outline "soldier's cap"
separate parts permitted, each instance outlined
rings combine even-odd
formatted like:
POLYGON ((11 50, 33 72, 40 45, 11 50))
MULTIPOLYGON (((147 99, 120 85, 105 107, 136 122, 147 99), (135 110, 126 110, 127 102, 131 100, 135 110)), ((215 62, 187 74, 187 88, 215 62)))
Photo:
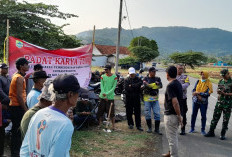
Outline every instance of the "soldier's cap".
POLYGON ((228 69, 223 69, 220 71, 220 75, 223 76, 224 76, 229 72, 228 69))

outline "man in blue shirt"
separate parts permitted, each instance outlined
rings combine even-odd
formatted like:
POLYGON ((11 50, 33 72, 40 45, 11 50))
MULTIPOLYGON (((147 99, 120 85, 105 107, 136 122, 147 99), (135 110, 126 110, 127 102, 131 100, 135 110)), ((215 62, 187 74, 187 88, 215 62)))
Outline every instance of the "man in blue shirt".
POLYGON ((43 157, 70 157, 69 152, 71 145, 71 139, 74 129, 73 125, 70 119, 65 114, 70 107, 74 107, 76 105, 79 93, 81 92, 79 83, 77 79, 74 75, 69 75, 63 74, 56 77, 53 81, 53 86, 49 87, 49 91, 53 93, 51 97, 55 103, 52 106, 39 110, 32 118, 29 124, 28 129, 21 148, 20 153, 20 157, 38 156, 43 157))
POLYGON ((37 99, 41 93, 43 91, 41 91, 43 87, 43 85, 47 78, 49 78, 49 75, 48 77, 45 71, 38 71, 33 73, 33 77, 29 79, 33 79, 34 83, 35 83, 33 88, 32 89, 29 93, 27 97, 27 105, 29 109, 33 107, 34 105, 38 103, 39 100, 37 99))
MULTIPOLYGON (((33 77, 33 73, 30 73, 25 76, 26 84, 26 92, 28 96, 29 93, 32 89, 34 85, 34 83, 32 79, 31 78, 33 77)), ((41 64, 37 64, 35 65, 34 66, 34 72, 41 71, 43 71, 43 66, 41 64)))

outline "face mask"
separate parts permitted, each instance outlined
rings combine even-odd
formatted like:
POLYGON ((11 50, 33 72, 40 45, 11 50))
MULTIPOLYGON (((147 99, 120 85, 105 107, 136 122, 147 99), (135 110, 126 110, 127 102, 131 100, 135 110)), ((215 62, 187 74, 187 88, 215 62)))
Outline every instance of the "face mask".
POLYGON ((206 82, 206 80, 204 79, 200 80, 203 82, 206 82))

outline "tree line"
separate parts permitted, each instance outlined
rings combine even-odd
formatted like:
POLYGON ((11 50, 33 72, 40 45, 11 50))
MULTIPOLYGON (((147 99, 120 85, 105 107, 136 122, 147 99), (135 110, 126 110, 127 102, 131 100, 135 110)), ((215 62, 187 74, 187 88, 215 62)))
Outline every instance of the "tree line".
POLYGON ((16 1, 8 0, 1 0, 0 3, 0 58, 3 54, 3 47, 4 41, 6 37, 6 22, 9 18, 10 28, 10 35, 15 37, 21 39, 48 49, 71 48, 79 47, 82 43, 73 35, 66 35, 62 29, 64 27, 69 24, 65 24, 61 26, 56 25, 51 22, 50 18, 57 18, 65 20, 69 18, 77 18, 78 16, 73 14, 65 13, 59 11, 58 6, 52 5, 47 5, 42 3, 38 3, 32 4, 25 1, 21 3, 16 1))
POLYGON ((129 56, 119 60, 119 64, 123 65, 124 64, 128 64, 133 65, 137 62, 145 62, 156 61, 161 62, 164 64, 171 64, 169 63, 178 64, 180 63, 186 66, 190 66, 193 70, 196 66, 206 65, 205 64, 211 63, 215 63, 219 61, 222 61, 230 65, 232 65, 232 56, 217 57, 213 56, 207 56, 202 52, 198 52, 190 50, 185 52, 174 52, 171 54, 165 57, 161 56, 161 58, 157 59, 156 59, 159 55, 160 54, 158 48, 157 42, 154 40, 149 40, 148 38, 141 36, 132 39, 128 48, 129 49, 131 53, 129 56))

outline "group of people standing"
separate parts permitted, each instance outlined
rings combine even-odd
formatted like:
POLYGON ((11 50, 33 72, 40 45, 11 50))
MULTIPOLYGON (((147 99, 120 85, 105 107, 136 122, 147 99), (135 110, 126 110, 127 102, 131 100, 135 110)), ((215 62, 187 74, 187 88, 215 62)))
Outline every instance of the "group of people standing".
MULTIPOLYGON (((124 88, 126 96, 126 110, 128 126, 129 129, 133 129, 134 124, 132 116, 134 113, 135 119, 135 123, 138 130, 143 131, 141 124, 141 100, 144 101, 144 111, 147 127, 148 127, 147 132, 152 133, 151 111, 153 111, 155 123, 154 133, 161 135, 163 134, 159 131, 160 121, 159 89, 162 88, 162 83, 160 78, 156 76, 156 68, 151 67, 147 76, 142 80, 136 76, 135 69, 130 67, 128 71, 129 75, 125 80, 124 88)), ((217 92, 219 96, 215 108, 209 131, 208 133, 205 132, 208 103, 208 98, 213 92, 212 84, 209 79, 209 73, 202 71, 200 74, 201 78, 196 82, 192 92, 192 104, 191 127, 189 133, 195 133, 195 127, 196 119, 199 109, 201 113, 201 134, 206 137, 215 137, 214 131, 223 111, 223 125, 220 138, 221 140, 225 140, 225 135, 230 117, 231 111, 232 91, 232 84, 228 69, 223 69, 220 73, 222 78, 219 82, 217 92)), ((163 154, 163 156, 178 156, 178 136, 177 138, 178 127, 181 125, 180 135, 186 135, 186 127, 187 121, 186 114, 188 110, 187 99, 187 89, 190 84, 188 76, 184 74, 184 65, 178 65, 176 66, 171 66, 166 69, 166 77, 169 82, 166 88, 164 104, 164 120, 165 128, 170 150, 167 154, 163 154)))
MULTIPOLYGON (((70 115, 68 111, 78 104, 77 100, 81 92, 83 92, 76 77, 72 75, 61 74, 53 80, 45 80, 49 77, 43 69, 42 65, 35 65, 34 69, 34 73, 26 75, 26 73, 29 69, 29 62, 24 58, 18 58, 15 63, 17 71, 10 80, 7 74, 8 72, 8 66, 4 63, 0 65, 1 72, 0 81, 0 97, 3 120, 0 120, 0 134, 1 140, 4 139, 4 127, 10 122, 12 122, 11 153, 11 157, 23 156, 21 157, 36 156, 69 156, 69 150, 71 146, 71 139, 74 129, 72 120, 76 118, 70 115), (7 116, 7 111, 10 111, 10 120, 7 116), (25 92, 28 88, 28 93, 25 92)), ((135 125, 138 131, 143 131, 141 124, 141 101, 144 101, 144 111, 147 127, 147 133, 152 133, 152 111, 154 115, 154 133, 161 135, 160 128, 160 124, 161 118, 160 114, 159 91, 163 86, 160 77, 156 76, 156 69, 153 67, 149 68, 147 76, 142 79, 137 76, 134 68, 130 67, 128 71, 129 75, 125 80, 124 86, 124 90, 126 97, 126 111, 128 126, 129 129, 133 129, 135 125), (135 117, 135 124, 132 117, 134 113, 135 117)), ((219 82, 217 92, 219 96, 215 108, 209 132, 205 133, 207 106, 208 108, 208 98, 213 91, 212 84, 209 79, 209 74, 206 72, 200 72, 201 78, 196 83, 192 92, 192 105, 191 128, 189 133, 195 133, 195 123, 199 108, 201 112, 201 134, 207 137, 211 137, 215 136, 214 130, 223 111, 223 125, 220 139, 224 141, 231 113, 232 91, 232 81, 228 70, 224 68, 221 72, 222 79, 219 82)), ((166 133, 169 144, 169 153, 162 155, 167 157, 171 156, 175 157, 178 156, 178 138, 177 133, 180 124, 181 126, 180 135, 186 135, 185 128, 187 123, 186 114, 188 110, 187 101, 187 89, 190 84, 188 76, 183 74, 185 68, 181 65, 169 66, 166 70, 166 77, 169 83, 166 87, 164 103, 164 121, 166 133)), ((99 122, 100 127, 102 123, 106 112, 112 121, 112 130, 115 130, 115 115, 114 92, 117 82, 117 76, 111 72, 111 66, 106 65, 104 69, 106 74, 101 75, 101 84, 100 103, 98 107, 97 117, 99 122)), ((76 111, 81 115, 91 115, 92 108, 88 112, 83 112, 82 109, 76 111)), ((0 157, 4 152, 4 140, 0 146, 0 157)), ((82 101, 86 104, 88 98, 86 95, 82 101)))
POLYGON ((72 122, 73 117, 68 114, 68 109, 76 106, 78 97, 83 90, 82 90, 76 77, 72 75, 62 74, 58 76, 53 80, 45 80, 49 77, 43 69, 42 65, 38 64, 34 66, 34 72, 30 74, 26 75, 26 73, 29 69, 29 61, 24 58, 18 58, 15 63, 17 71, 10 79, 8 75, 8 66, 4 63, 0 65, 1 72, 0 81, 0 87, 1 117, 4 117, 0 124, 0 132, 1 140, 0 145, 0 156, 4 156, 4 143, 5 127, 12 121, 11 138, 11 157, 26 156, 24 157, 33 156, 69 156, 69 150, 71 146, 71 139, 74 129, 72 122), (9 117, 5 116, 5 112, 9 113, 9 117))

